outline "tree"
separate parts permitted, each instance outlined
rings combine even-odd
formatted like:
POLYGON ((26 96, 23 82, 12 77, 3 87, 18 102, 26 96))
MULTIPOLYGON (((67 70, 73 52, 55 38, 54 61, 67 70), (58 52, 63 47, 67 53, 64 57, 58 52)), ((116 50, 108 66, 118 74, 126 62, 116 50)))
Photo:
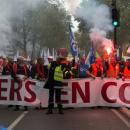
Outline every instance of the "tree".
POLYGON ((69 43, 68 28, 68 26, 70 22, 70 17, 67 13, 63 7, 59 2, 53 3, 49 1, 46 0, 38 5, 37 8, 24 9, 22 15, 15 15, 11 18, 12 36, 12 40, 13 46, 17 46, 17 47, 25 52, 27 52, 31 46, 32 50, 31 55, 33 57, 35 57, 41 52, 39 51, 45 47, 52 48, 54 48, 67 47, 69 43))
POLYGON ((84 20, 80 18, 76 18, 77 21, 79 21, 79 28, 78 32, 75 32, 75 37, 79 48, 84 49, 86 50, 84 51, 88 53, 91 42, 89 36, 89 29, 86 25, 85 21, 84 20))
POLYGON ((15 15, 11 17, 10 21, 11 23, 12 32, 11 39, 11 40, 12 47, 13 45, 16 50, 18 49, 26 53, 27 53, 27 46, 29 42, 29 38, 30 30, 28 20, 28 18, 26 14, 27 10, 24 10, 23 8, 22 13, 20 16, 15 15))
POLYGON ((46 46, 50 48, 53 48, 66 47, 69 42, 68 36, 69 38, 67 31, 68 33, 68 27, 70 20, 70 18, 65 11, 64 8, 59 8, 60 5, 51 4, 47 2, 46 4, 39 6, 39 9, 37 10, 39 13, 37 17, 37 18, 39 22, 38 28, 40 29, 40 37, 41 41, 40 45, 42 46, 46 46))

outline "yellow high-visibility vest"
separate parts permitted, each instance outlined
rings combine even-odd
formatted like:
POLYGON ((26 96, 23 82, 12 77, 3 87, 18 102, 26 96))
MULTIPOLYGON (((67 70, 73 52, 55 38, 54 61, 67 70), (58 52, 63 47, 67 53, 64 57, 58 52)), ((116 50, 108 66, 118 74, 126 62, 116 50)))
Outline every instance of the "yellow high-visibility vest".
POLYGON ((54 77, 55 82, 56 81, 63 82, 63 72, 61 68, 61 65, 60 65, 55 68, 54 77))
POLYGON ((48 69, 50 69, 51 65, 51 63, 48 64, 48 69))

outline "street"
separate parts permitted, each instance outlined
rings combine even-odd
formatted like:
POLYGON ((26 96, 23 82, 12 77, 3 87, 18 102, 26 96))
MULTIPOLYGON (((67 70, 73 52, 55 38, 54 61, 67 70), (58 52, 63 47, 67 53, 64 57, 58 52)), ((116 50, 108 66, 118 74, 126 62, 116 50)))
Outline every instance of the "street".
POLYGON ((130 130, 130 21, 130 0, 0 0, 0 75, 0 130, 130 130), (52 109, 56 106, 59 108, 55 108, 52 113, 52 109))
POLYGON ((57 110, 55 109, 53 114, 51 115, 46 115, 46 113, 47 109, 35 110, 33 109, 35 108, 30 108, 29 111, 25 111, 25 112, 22 110, 18 111, 14 111, 13 108, 8 108, 4 106, 3 105, 0 109, 0 126, 3 127, 3 129, 1 127, 1 130, 7 130, 5 129, 4 128, 7 128, 9 130, 56 130, 129 130, 130 128, 130 118, 129 118, 119 111, 119 109, 101 108, 97 108, 93 109, 89 108, 82 108, 66 109, 65 108, 64 113, 63 115, 59 115, 57 110))

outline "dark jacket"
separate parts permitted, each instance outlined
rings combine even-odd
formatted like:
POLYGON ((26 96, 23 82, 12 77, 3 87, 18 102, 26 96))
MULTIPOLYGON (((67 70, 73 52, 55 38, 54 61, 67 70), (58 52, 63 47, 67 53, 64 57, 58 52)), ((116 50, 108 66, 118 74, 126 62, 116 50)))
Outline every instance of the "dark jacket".
MULTIPOLYGON (((56 86, 56 87, 59 86, 59 87, 62 86, 63 86, 63 82, 57 81, 54 80, 54 75, 55 69, 58 65, 56 61, 52 61, 54 62, 51 62, 50 68, 48 73, 48 77, 45 83, 44 88, 48 89, 53 87, 56 86)), ((61 69, 63 70, 64 68, 63 64, 61 69)))
POLYGON ((36 71, 36 65, 35 64, 31 64, 30 71, 29 72, 29 76, 34 79, 35 79, 36 71))
POLYGON ((3 67, 2 74, 3 75, 12 75, 13 71, 12 64, 10 64, 8 63, 7 65, 3 67))
POLYGON ((57 63, 58 62, 54 61, 52 62, 51 63, 50 68, 48 73, 48 77, 45 83, 44 88, 48 89, 54 87, 55 83, 54 85, 54 72, 57 65, 57 63))

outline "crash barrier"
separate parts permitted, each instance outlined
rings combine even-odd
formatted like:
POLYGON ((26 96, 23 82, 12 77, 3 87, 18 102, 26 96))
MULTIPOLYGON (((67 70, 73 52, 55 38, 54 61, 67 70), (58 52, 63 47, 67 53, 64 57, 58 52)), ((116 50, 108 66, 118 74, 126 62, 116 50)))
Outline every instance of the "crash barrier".
MULTIPOLYGON (((122 81, 120 78, 119 80, 112 78, 103 78, 105 79, 98 78, 94 79, 90 78, 85 78, 87 79, 77 79, 65 80, 66 84, 65 85, 62 89, 62 96, 61 96, 64 107, 84 107, 101 106, 120 107, 124 106, 126 107, 130 107, 130 80, 126 79, 128 80, 122 81)), ((47 107, 48 103, 48 90, 43 88, 44 84, 44 82, 36 81, 38 80, 28 79, 14 81, 10 76, 1 76, 0 79, 0 104, 8 105, 13 104, 11 105, 36 106, 40 105, 43 107, 47 107)))

